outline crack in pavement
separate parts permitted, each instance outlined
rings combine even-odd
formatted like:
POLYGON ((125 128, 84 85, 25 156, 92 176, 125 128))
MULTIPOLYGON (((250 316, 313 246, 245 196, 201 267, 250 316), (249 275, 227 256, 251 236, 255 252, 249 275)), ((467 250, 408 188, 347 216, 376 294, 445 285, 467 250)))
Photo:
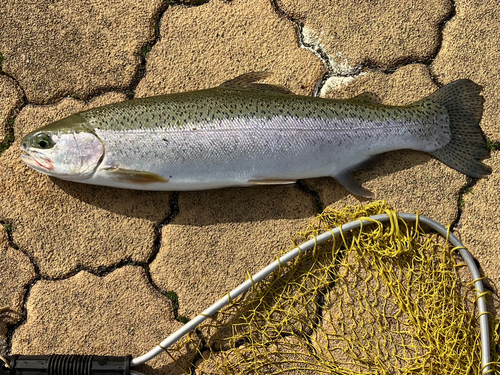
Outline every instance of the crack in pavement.
POLYGON ((37 263, 33 257, 28 253, 22 250, 18 245, 13 242, 12 237, 12 228, 7 231, 9 246, 25 255, 29 260, 34 269, 35 277, 30 283, 23 285, 23 288, 26 290, 23 296, 23 301, 21 306, 21 310, 20 319, 16 323, 12 324, 6 324, 7 330, 7 335, 5 344, 6 348, 5 349, 6 353, 10 353, 11 349, 13 335, 16 329, 23 324, 24 324, 27 319, 27 303, 32 288, 41 278, 39 267, 37 263))
POLYGON ((16 330, 27 321, 28 317, 27 304, 29 300, 32 288, 41 280, 54 281, 54 282, 68 279, 81 271, 85 271, 99 277, 103 277, 119 268, 130 265, 142 267, 148 283, 154 289, 171 301, 172 310, 175 320, 185 324, 188 319, 178 315, 178 306, 170 296, 171 293, 162 291, 153 281, 150 273, 149 264, 154 260, 160 249, 162 228, 170 222, 179 212, 177 199, 178 193, 174 192, 170 202, 171 210, 167 217, 160 222, 155 229, 156 235, 152 252, 147 262, 134 262, 129 259, 125 259, 118 263, 110 267, 98 267, 97 270, 84 267, 78 267, 68 274, 60 278, 52 278, 41 275, 39 267, 34 257, 19 246, 14 242, 12 234, 13 229, 8 220, 0 220, 0 227, 6 228, 9 246, 25 255, 29 260, 34 269, 35 275, 34 279, 29 283, 23 286, 25 290, 21 307, 20 319, 15 324, 6 324, 7 330, 5 345, 5 352, 10 353, 12 346, 12 339, 16 330))
POLYGON ((322 202, 319 194, 317 191, 313 190, 302 180, 297 180, 296 185, 301 191, 305 193, 311 197, 315 205, 316 210, 318 214, 322 213, 325 207, 324 203, 322 202))
POLYGON ((309 44, 304 41, 303 29, 304 25, 300 21, 295 19, 291 16, 286 13, 280 8, 278 4, 278 0, 270 0, 272 8, 277 14, 279 16, 290 21, 295 25, 297 37, 297 41, 300 48, 303 48, 309 50, 320 59, 324 66, 327 72, 323 75, 322 79, 317 82, 313 92, 314 97, 318 96, 324 84, 331 75, 332 69, 330 65, 329 58, 326 52, 318 44, 317 48, 309 44))
MULTIPOLYGON (((162 228, 173 220, 179 212, 178 203, 178 192, 174 192, 170 204, 171 209, 169 215, 159 223, 156 229, 156 237, 153 246, 153 250, 151 255, 147 262, 136 262, 126 259, 110 267, 98 267, 97 270, 84 267, 78 267, 72 272, 60 278, 52 278, 41 275, 39 267, 35 260, 30 254, 23 251, 12 241, 12 228, 7 230, 9 246, 21 252, 28 257, 35 270, 35 278, 31 283, 24 286, 26 291, 23 297, 21 319, 14 324, 7 324, 7 333, 6 350, 10 353, 12 342, 12 338, 15 330, 27 321, 27 304, 32 288, 39 280, 54 281, 58 281, 65 280, 75 275, 81 271, 85 271, 99 277, 104 277, 119 268, 130 265, 140 267, 144 270, 145 275, 148 282, 154 289, 171 301, 175 320, 186 323, 186 318, 178 315, 178 305, 172 296, 172 292, 164 292, 153 282, 150 272, 149 265, 155 258, 160 249, 161 243, 161 234, 162 228)), ((9 224, 5 221, 0 221, 2 225, 9 224)))
POLYGON ((157 12, 152 18, 157 20, 154 23, 154 31, 155 33, 154 40, 151 41, 142 46, 140 50, 140 56, 141 62, 137 68, 134 79, 128 90, 125 90, 128 99, 132 99, 135 95, 135 90, 140 82, 145 76, 147 72, 147 58, 149 53, 154 47, 157 43, 161 41, 161 32, 160 34, 162 20, 165 13, 172 4, 172 1, 165 0, 159 7, 157 12))
POLYGON ((12 338, 17 328, 25 323, 27 319, 27 305, 28 301, 32 288, 40 279, 39 273, 36 277, 30 284, 25 285, 26 291, 23 297, 22 309, 21 316, 20 320, 14 324, 7 324, 6 350, 7 354, 11 352, 12 344, 12 338))
POLYGON ((17 87, 21 90, 22 94, 22 102, 20 106, 13 109, 11 111, 6 117, 8 126, 6 134, 3 141, 0 142, 0 155, 8 149, 9 149, 15 140, 15 136, 14 129, 15 121, 17 117, 24 107, 29 104, 27 98, 26 94, 24 90, 16 79, 5 73, 0 69, 0 74, 4 75, 8 77, 14 81, 17 87))
POLYGON ((159 251, 161 246, 162 232, 163 227, 169 224, 179 213, 178 197, 179 193, 176 191, 172 193, 172 197, 170 203, 170 212, 168 216, 162 221, 159 224, 155 230, 156 236, 153 246, 153 250, 151 255, 146 264, 151 264, 156 257, 159 251))
POLYGON ((364 73, 373 72, 381 72, 387 74, 391 74, 400 68, 411 64, 420 63, 428 67, 430 77, 438 87, 442 86, 431 70, 430 66, 440 51, 442 46, 443 38, 443 31, 446 25, 456 14, 456 7, 455 2, 451 0, 451 8, 450 13, 439 25, 439 42, 434 53, 428 59, 417 60, 409 58, 402 58, 401 61, 394 64, 390 67, 386 68, 381 67, 372 61, 366 60, 363 64, 352 67, 347 65, 347 60, 345 59, 345 63, 339 63, 337 68, 332 64, 332 60, 320 43, 314 43, 312 40, 308 42, 304 30, 304 23, 294 18, 283 11, 278 4, 278 0, 270 0, 273 8, 279 16, 288 19, 296 25, 299 47, 307 49, 317 56, 323 63, 327 71, 320 81, 316 85, 313 96, 319 96, 326 82, 331 78, 346 78, 350 77, 355 78, 364 73))
MULTIPOLYGON (((457 214, 454 220, 450 225, 450 232, 455 233, 455 235, 459 235, 459 231, 461 228, 461 220, 465 204, 463 200, 464 195, 472 193, 472 190, 479 180, 478 178, 473 178, 466 176, 466 184, 460 188, 459 195, 457 201, 457 214)), ((493 295, 498 296, 498 294, 496 290, 493 286, 489 284, 489 280, 487 277, 483 282, 484 288, 493 294, 493 295)), ((478 268, 482 276, 485 276, 485 274, 478 259, 471 253, 471 255, 477 268, 478 268)))
MULTIPOLYGON (((437 56, 442 49, 444 37, 444 30, 448 22, 450 22, 456 15, 456 4, 455 0, 450 0, 451 4, 451 10, 448 16, 439 26, 439 43, 433 56, 429 61, 424 63, 428 67, 429 75, 438 88, 443 86, 436 75, 431 66, 437 56)), ((479 179, 476 179, 466 176, 466 184, 460 188, 457 203, 456 217, 450 225, 450 231, 455 232, 460 229, 464 205, 463 198, 464 195, 471 192, 472 188, 476 185, 479 179)), ((480 263, 474 256, 473 258, 475 263, 482 274, 483 272, 480 263)), ((489 288, 487 289, 496 295, 496 293, 493 289, 489 288)), ((494 144, 490 141, 490 147, 494 149, 494 144)))
POLYGON ((41 276, 39 267, 36 261, 32 255, 25 251, 16 244, 13 240, 12 232, 13 230, 9 221, 5 220, 0 220, 0 225, 2 225, 7 234, 8 241, 8 245, 13 249, 18 251, 25 255, 29 260, 34 269, 35 275, 36 278, 40 278, 41 276))
POLYGON ((11 339, 15 329, 21 325, 26 321, 27 317, 27 310, 26 306, 27 302, 31 289, 41 277, 39 267, 37 263, 33 257, 28 253, 24 251, 13 241, 12 232, 13 230, 8 221, 0 220, 0 224, 4 227, 4 229, 7 233, 8 243, 9 247, 15 250, 20 252, 29 259, 30 264, 32 265, 35 273, 35 278, 29 283, 22 286, 26 291, 24 294, 20 317, 19 321, 13 324, 6 324, 7 328, 7 332, 6 351, 10 353, 11 343, 11 339), (5 230, 5 225, 9 226, 7 230, 5 230))
MULTIPOLYGON (((134 97, 136 88, 139 83, 144 77, 146 73, 146 67, 147 63, 146 59, 149 52, 161 39, 160 32, 161 22, 164 14, 169 7, 169 6, 173 5, 172 0, 164 0, 152 17, 154 26, 154 39, 145 43, 138 51, 140 62, 137 67, 131 83, 128 88, 121 88, 110 86, 102 87, 98 89, 92 90, 92 93, 84 97, 80 97, 74 93, 65 95, 61 97, 51 100, 42 105, 50 105, 55 104, 67 97, 69 97, 83 101, 84 103, 88 103, 92 98, 111 92, 115 92, 125 94, 129 100, 134 97)), ((27 100, 25 91, 15 77, 2 70, 0 65, 0 75, 4 75, 12 79, 19 86, 23 93, 24 106, 32 103, 27 100)))
POLYGON ((35 278, 29 283, 22 286, 26 290, 23 296, 23 301, 21 306, 21 310, 20 319, 16 323, 12 324, 6 324, 7 330, 7 335, 5 343, 5 353, 9 353, 11 349, 13 335, 16 329, 23 324, 27 319, 27 302, 32 288, 41 278, 40 270, 38 265, 36 261, 30 254, 23 250, 14 242, 12 234, 13 229, 10 224, 8 220, 0 220, 0 224, 2 225, 7 234, 9 248, 10 247, 15 250, 20 252, 29 259, 30 263, 33 267, 35 274, 35 278))
MULTIPOLYGON (((211 0, 169 0, 170 7, 171 6, 183 6, 191 8, 192 7, 196 7, 204 4, 209 2, 211 0)), ((227 0, 225 1, 229 1, 231 0, 227 0)))
POLYGON ((456 15, 456 7, 455 0, 450 0, 451 4, 451 9, 450 13, 447 18, 443 20, 443 21, 439 26, 439 42, 435 52, 429 61, 424 63, 428 68, 430 77, 437 86, 440 87, 442 86, 437 77, 432 70, 430 66, 434 61, 437 56, 441 50, 443 45, 444 36, 443 32, 448 22, 452 20, 456 15))
POLYGON ((458 197, 457 202, 457 214, 450 226, 450 231, 454 231, 460 229, 461 225, 460 221, 463 210, 464 204, 463 200, 463 196, 471 192, 473 187, 475 186, 479 179, 476 179, 466 176, 466 184, 460 188, 458 197))

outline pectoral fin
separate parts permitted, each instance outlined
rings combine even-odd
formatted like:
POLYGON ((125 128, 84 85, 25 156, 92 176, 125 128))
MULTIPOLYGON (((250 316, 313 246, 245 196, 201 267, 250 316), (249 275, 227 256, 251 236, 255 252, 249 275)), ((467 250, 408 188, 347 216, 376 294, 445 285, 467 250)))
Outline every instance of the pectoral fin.
POLYGON ((145 184, 157 182, 167 182, 169 180, 157 174, 151 172, 134 170, 129 170, 121 168, 113 168, 111 169, 107 169, 106 171, 110 178, 116 181, 121 182, 140 184, 145 184))
POLYGON ((353 178, 352 174, 348 170, 335 175, 331 177, 335 178, 341 185, 342 185, 351 193, 357 196, 360 196, 368 198, 374 198, 376 194, 366 189, 358 182, 353 178))

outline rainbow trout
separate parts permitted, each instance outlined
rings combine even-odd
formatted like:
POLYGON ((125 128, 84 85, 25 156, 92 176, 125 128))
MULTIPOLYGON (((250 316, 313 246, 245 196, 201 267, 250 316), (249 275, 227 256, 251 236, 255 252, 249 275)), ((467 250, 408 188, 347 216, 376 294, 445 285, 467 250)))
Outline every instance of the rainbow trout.
POLYGON ((374 195, 353 179, 352 172, 369 164, 380 154, 393 150, 410 149, 428 152, 449 166, 469 176, 479 178, 491 173, 491 169, 480 161, 490 156, 484 135, 479 126, 484 98, 479 95, 481 87, 469 80, 463 79, 450 83, 424 99, 406 106, 383 106, 373 94, 366 93, 347 100, 340 100, 294 95, 281 86, 253 83, 267 77, 269 73, 255 72, 243 75, 210 89, 130 100, 80 112, 29 133, 22 141, 22 160, 37 171, 66 180, 123 188, 146 190, 197 190, 236 186, 247 186, 294 183, 298 179, 331 176, 353 194, 368 197, 374 195))

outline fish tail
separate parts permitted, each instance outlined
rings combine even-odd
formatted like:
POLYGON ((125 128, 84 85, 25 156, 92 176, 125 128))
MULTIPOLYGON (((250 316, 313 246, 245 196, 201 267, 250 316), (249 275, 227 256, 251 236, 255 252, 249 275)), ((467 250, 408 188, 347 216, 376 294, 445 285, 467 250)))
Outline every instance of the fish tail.
POLYGON ((440 105, 445 107, 448 113, 451 136, 450 141, 443 147, 430 153, 448 166, 468 176, 476 178, 483 177, 491 173, 491 168, 480 161, 491 156, 487 146, 486 138, 479 125, 482 116, 484 99, 480 94, 482 87, 467 79, 462 79, 450 83, 441 88, 426 98, 425 101, 429 100, 440 105))

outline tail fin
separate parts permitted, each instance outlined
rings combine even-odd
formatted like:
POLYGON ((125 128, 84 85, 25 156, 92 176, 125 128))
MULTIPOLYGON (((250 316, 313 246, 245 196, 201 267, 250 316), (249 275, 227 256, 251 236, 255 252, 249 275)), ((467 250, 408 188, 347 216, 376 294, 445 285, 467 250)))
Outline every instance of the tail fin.
POLYGON ((451 140, 444 147, 430 153, 450 167, 468 176, 476 178, 483 177, 491 173, 491 168, 480 161, 490 157, 490 152, 487 147, 486 143, 486 139, 479 125, 483 111, 483 97, 479 95, 482 87, 467 79, 462 79, 450 83, 439 89, 424 100, 430 100, 445 107, 447 110, 450 122, 451 140))

